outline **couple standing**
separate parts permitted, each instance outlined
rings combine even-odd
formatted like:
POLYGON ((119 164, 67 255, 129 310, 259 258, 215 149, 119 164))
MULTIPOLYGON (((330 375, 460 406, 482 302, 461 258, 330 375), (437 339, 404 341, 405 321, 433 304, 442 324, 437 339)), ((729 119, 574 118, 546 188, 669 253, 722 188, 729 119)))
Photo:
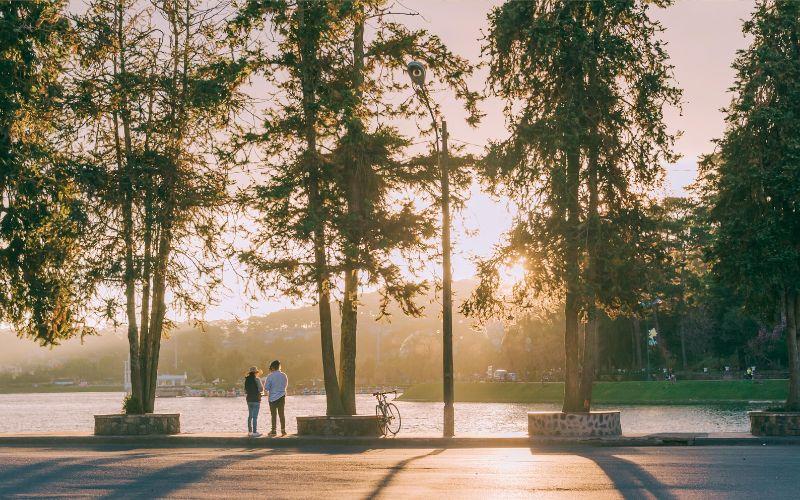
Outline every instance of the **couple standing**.
POLYGON ((261 437, 257 430, 258 415, 260 408, 262 395, 267 395, 271 414, 271 430, 268 436, 272 437, 276 436, 276 415, 280 418, 282 436, 286 436, 285 425, 285 416, 284 411, 286 392, 288 384, 288 379, 286 375, 281 369, 281 364, 277 359, 270 364, 269 373, 264 382, 258 376, 263 372, 254 366, 250 368, 244 382, 248 412, 248 437, 261 437))

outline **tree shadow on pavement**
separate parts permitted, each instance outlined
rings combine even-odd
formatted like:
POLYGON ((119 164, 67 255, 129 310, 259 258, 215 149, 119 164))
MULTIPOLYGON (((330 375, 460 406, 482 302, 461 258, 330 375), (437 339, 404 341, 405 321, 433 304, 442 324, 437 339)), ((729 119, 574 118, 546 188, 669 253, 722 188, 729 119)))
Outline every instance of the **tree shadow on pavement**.
POLYGON ((437 455, 445 451, 445 449, 437 449, 426 453, 410 457, 399 462, 389 469, 389 470, 373 489, 365 498, 374 499, 378 497, 382 491, 386 489, 397 475, 406 468, 409 464, 427 457, 437 455))
POLYGON ((598 450, 594 452, 578 452, 574 454, 590 460, 597 464, 612 482, 620 495, 627 499, 638 499, 648 494, 656 498, 670 500, 676 498, 667 485, 661 483, 658 479, 636 463, 622 458, 607 450, 598 450))
POLYGON ((210 474, 217 470, 223 469, 235 463, 260 459, 268 456, 285 455, 290 455, 298 453, 316 453, 330 455, 364 453, 370 449, 365 447, 340 447, 327 448, 319 446, 297 448, 274 448, 252 447, 237 450, 236 453, 229 453, 208 458, 198 459, 166 467, 156 469, 115 485, 103 498, 161 498, 169 496, 179 490, 202 482, 210 474))
POLYGON ((90 457, 75 455, 69 457, 35 458, 24 464, 0 468, 0 498, 18 495, 30 495, 69 494, 70 488, 77 484, 81 490, 89 490, 109 498, 159 498, 168 496, 183 488, 202 481, 209 474, 238 462, 261 459, 266 456, 287 455, 298 453, 316 453, 330 455, 363 453, 369 451, 369 447, 330 447, 314 446, 298 448, 274 448, 254 447, 239 449, 234 453, 227 453, 201 459, 196 459, 164 467, 143 467, 127 462, 157 458, 164 452, 192 455, 195 451, 191 448, 151 449, 136 451, 123 447, 92 446, 79 448, 83 450, 104 453, 90 457))
POLYGON ((86 460, 79 457, 59 458, 32 461, 26 465, 3 469, 0 473, 0 498, 15 495, 36 494, 36 491, 51 484, 57 484, 65 478, 77 476, 94 471, 95 468, 139 458, 145 458, 151 455, 143 453, 119 456, 105 457, 90 460, 86 460))
POLYGON ((236 462, 259 459, 274 452, 270 449, 262 449, 254 452, 248 452, 244 450, 235 454, 227 454, 208 458, 193 460, 172 466, 155 469, 151 472, 137 476, 132 481, 125 481, 118 484, 102 498, 163 498, 183 488, 197 483, 216 470, 224 468, 236 462))

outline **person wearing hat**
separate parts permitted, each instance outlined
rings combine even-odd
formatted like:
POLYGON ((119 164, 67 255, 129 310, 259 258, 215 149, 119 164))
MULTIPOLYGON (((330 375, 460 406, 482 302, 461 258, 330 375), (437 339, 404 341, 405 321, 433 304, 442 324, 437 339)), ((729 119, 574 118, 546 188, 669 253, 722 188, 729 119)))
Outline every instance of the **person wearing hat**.
POLYGON ((257 423, 261 400, 264 389, 263 385, 258 375, 262 373, 256 366, 251 366, 244 380, 244 386, 248 408, 248 437, 258 437, 262 435, 257 430, 257 423))

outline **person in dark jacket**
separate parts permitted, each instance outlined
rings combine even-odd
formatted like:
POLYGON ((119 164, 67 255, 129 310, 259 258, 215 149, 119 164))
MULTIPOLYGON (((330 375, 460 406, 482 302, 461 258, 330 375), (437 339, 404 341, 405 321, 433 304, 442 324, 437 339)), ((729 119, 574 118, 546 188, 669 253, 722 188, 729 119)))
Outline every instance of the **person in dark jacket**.
POLYGON ((258 415, 260 408, 260 404, 264 389, 262 382, 259 377, 262 372, 255 366, 251 366, 244 380, 244 386, 248 408, 248 437, 257 437, 262 436, 257 430, 258 415))

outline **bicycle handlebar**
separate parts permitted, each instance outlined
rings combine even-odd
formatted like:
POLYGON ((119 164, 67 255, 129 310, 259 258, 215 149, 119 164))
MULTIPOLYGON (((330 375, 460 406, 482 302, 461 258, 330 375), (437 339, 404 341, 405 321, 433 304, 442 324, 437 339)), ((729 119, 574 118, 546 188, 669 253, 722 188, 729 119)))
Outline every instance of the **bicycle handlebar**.
POLYGON ((375 392, 371 395, 374 396, 390 394, 397 394, 397 390, 392 390, 394 391, 379 392, 375 392))

